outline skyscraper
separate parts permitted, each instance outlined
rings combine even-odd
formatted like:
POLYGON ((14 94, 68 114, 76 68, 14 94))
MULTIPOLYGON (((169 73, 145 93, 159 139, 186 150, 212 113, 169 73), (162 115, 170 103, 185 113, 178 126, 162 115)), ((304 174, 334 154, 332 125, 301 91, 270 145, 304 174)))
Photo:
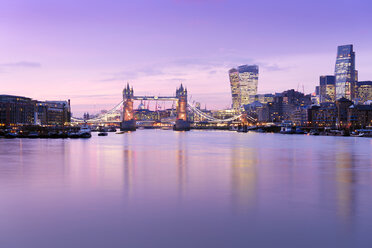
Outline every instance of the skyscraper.
POLYGON ((344 97, 350 100, 353 100, 355 96, 355 82, 356 78, 355 61, 355 53, 353 50, 353 45, 344 45, 338 47, 335 69, 335 76, 336 100, 344 97))
POLYGON ((238 71, 234 68, 230 70, 229 71, 229 76, 231 88, 232 100, 232 107, 234 110, 238 110, 239 109, 241 105, 240 92, 240 82, 239 75, 238 71))
POLYGON ((335 76, 320 76, 320 85, 319 90, 320 102, 334 102, 335 100, 335 76))
POLYGON ((240 106, 245 105, 251 103, 251 99, 255 99, 251 96, 257 95, 258 78, 259 70, 258 65, 243 65, 236 68, 238 69, 234 68, 229 70, 229 74, 232 96, 232 109, 239 110, 240 106))
POLYGON ((242 65, 237 68, 237 69, 239 73, 240 85, 241 105, 245 105, 251 103, 250 100, 250 96, 253 96, 257 94, 258 78, 258 76, 259 70, 257 65, 242 65))

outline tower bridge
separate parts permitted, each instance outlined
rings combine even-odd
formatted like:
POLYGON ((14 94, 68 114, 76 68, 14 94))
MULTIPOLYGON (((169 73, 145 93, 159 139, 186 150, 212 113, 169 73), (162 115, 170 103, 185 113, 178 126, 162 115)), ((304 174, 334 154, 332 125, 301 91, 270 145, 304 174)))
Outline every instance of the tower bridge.
POLYGON ((134 131, 141 121, 136 121, 134 117, 134 109, 133 105, 135 100, 156 101, 171 101, 176 102, 176 119, 174 127, 174 130, 186 131, 190 129, 190 124, 187 117, 187 109, 203 119, 209 123, 229 123, 233 121, 237 121, 245 123, 250 122, 255 124, 256 119, 246 114, 239 114, 227 119, 218 119, 204 112, 198 108, 188 103, 187 98, 187 89, 181 84, 179 88, 177 88, 175 96, 135 96, 133 88, 128 84, 123 90, 123 100, 113 108, 107 112, 96 117, 86 120, 76 118, 72 118, 72 121, 76 123, 85 122, 94 124, 95 123, 114 123, 119 121, 110 121, 104 120, 110 115, 122 109, 123 116, 120 122, 120 129, 123 131, 134 131))
POLYGON ((123 120, 120 127, 121 131, 132 131, 136 130, 136 122, 134 118, 134 110, 133 106, 134 100, 153 100, 158 101, 156 100, 167 101, 177 101, 177 107, 176 122, 174 126, 174 130, 185 131, 190 130, 190 124, 187 120, 187 89, 181 85, 176 91, 176 96, 169 96, 171 97, 164 96, 160 97, 156 96, 134 96, 133 87, 130 87, 128 83, 125 89, 124 87, 123 94, 123 120))

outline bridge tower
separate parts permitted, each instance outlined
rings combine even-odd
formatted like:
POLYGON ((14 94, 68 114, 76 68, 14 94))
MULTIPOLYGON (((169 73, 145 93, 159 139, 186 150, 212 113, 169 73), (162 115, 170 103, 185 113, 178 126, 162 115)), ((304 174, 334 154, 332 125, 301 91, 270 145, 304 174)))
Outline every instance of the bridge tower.
POLYGON ((135 131, 136 129, 136 122, 134 118, 133 104, 134 100, 133 87, 129 88, 129 82, 125 88, 124 87, 123 94, 123 119, 122 121, 120 130, 123 131, 135 131))
POLYGON ((183 87, 182 83, 181 85, 176 91, 176 97, 178 98, 177 113, 177 117, 176 122, 174 128, 174 130, 179 131, 189 131, 190 129, 190 124, 187 119, 187 89, 183 87))

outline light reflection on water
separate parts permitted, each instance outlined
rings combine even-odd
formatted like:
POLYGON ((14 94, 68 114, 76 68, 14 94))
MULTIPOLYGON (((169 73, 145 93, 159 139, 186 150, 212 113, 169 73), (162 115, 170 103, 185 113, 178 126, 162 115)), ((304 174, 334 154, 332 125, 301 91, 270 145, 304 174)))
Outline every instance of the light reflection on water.
POLYGON ((372 247, 372 211, 372 139, 344 137, 320 137, 296 135, 263 134, 207 131, 177 132, 158 130, 143 130, 121 135, 111 134, 107 137, 94 137, 88 140, 67 140, 32 139, 0 140, 0 247, 249 247, 372 247))

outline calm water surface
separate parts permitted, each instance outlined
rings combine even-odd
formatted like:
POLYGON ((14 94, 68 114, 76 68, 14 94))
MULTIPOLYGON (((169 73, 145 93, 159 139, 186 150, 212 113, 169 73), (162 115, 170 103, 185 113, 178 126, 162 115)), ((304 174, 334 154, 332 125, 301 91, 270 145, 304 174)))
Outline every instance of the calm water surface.
POLYGON ((107 137, 94 136, 88 140, 76 139, 18 139, 10 140, 0 139, 0 248, 101 247, 162 247, 329 247, 372 247, 372 139, 364 138, 311 136, 204 131, 178 132, 159 130, 140 130, 136 132, 118 135, 112 133, 107 137))

